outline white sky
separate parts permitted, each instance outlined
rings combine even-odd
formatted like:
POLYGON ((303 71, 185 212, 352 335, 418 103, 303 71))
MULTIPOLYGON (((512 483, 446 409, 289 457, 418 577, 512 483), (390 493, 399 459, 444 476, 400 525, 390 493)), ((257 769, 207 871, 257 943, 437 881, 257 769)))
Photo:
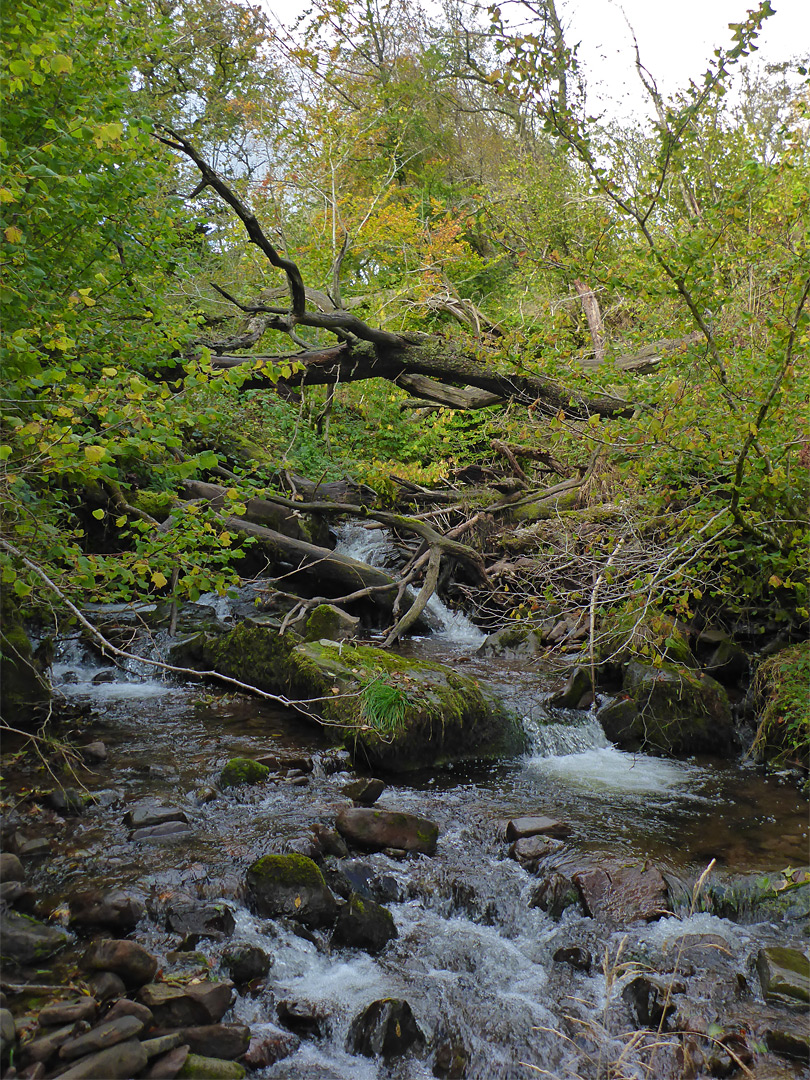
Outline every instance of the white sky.
MULTIPOLYGON (((729 23, 744 21, 748 9, 756 6, 755 0, 558 0, 560 14, 568 28, 567 43, 580 42, 580 59, 586 70, 589 88, 611 102, 610 112, 627 114, 647 105, 634 68, 634 55, 628 21, 637 35, 642 59, 665 95, 687 84, 690 78, 698 79, 706 69, 715 48, 731 46, 729 23)), ((776 13, 767 20, 758 41, 760 47, 755 56, 772 63, 798 56, 810 57, 810 0, 771 0, 776 13)), ((260 0, 265 8, 287 25, 309 4, 304 0, 260 0)))

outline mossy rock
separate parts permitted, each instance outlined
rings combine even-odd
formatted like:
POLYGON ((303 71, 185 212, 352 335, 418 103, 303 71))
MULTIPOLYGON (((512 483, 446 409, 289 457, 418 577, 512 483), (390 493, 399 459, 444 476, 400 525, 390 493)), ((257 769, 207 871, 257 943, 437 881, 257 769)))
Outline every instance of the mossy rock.
POLYGON ((337 904, 316 864, 306 856, 295 854, 281 855, 266 855, 255 862, 247 872, 246 885, 252 908, 260 915, 272 918, 288 917, 312 927, 321 927, 333 924, 338 914, 337 904))
POLYGON ((140 490, 133 496, 133 506, 146 513, 160 522, 167 520, 171 513, 172 508, 177 500, 173 493, 166 491, 156 491, 140 490))
POLYGON ((502 656, 508 658, 517 658, 534 656, 544 651, 544 639, 542 629, 525 626, 508 626, 489 635, 478 649, 479 654, 485 656, 502 656))
POLYGON ((331 732, 347 746, 355 761, 385 770, 400 772, 466 759, 492 758, 524 749, 525 737, 519 721, 488 691, 474 679, 460 675, 445 665, 407 658, 376 648, 326 640, 302 643, 295 635, 280 637, 265 628, 242 625, 206 645, 205 660, 210 667, 268 691, 296 698, 325 697, 319 708, 331 732))
POLYGON ((632 660, 656 663, 664 661, 694 668, 697 664, 684 629, 671 617, 652 607, 640 608, 632 606, 617 614, 610 614, 600 627, 597 637, 599 662, 601 667, 606 670, 623 668, 632 660))
POLYGON ((220 774, 220 786, 224 788, 248 784, 256 784, 266 780, 270 773, 270 769, 255 760, 243 757, 236 757, 229 760, 220 774))
POLYGON ((737 750, 737 740, 728 697, 724 689, 717 681, 690 668, 673 664, 652 665, 632 661, 627 668, 624 680, 624 691, 635 705, 636 713, 627 707, 621 732, 608 733, 624 749, 642 749, 650 753, 677 756, 699 753, 712 753, 726 755, 737 750))
POLYGON ((758 728, 752 750, 759 760, 776 764, 797 763, 806 773, 810 767, 810 699, 807 694, 810 683, 810 640, 783 649, 765 661, 759 668, 754 685, 754 695, 758 702, 758 728))
POLYGON ((236 1061, 205 1057, 200 1055, 189 1053, 182 1067, 176 1075, 183 1080, 242 1080, 247 1075, 244 1067, 236 1061))
POLYGON ((336 606, 329 604, 321 604, 314 609, 306 620, 303 635, 307 641, 314 641, 324 639, 335 641, 346 640, 357 636, 360 623, 359 618, 350 615, 336 606))
POLYGON ((34 656, 31 643, 23 626, 18 609, 5 594, 0 612, 0 716, 13 726, 27 726, 43 706, 49 702, 51 694, 50 685, 40 665, 34 656))

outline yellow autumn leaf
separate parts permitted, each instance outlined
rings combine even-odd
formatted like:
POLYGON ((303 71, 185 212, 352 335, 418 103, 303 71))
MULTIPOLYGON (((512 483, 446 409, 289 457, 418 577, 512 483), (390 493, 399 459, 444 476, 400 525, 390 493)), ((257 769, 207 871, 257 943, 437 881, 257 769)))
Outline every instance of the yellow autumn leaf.
POLYGON ((64 74, 72 72, 73 68, 73 63, 72 58, 63 54, 58 54, 50 58, 50 67, 52 72, 56 74, 64 74))
POLYGON ((167 583, 167 579, 161 571, 156 571, 152 573, 151 578, 152 582, 159 588, 164 587, 167 583))
POLYGON ((296 895, 294 902, 294 905, 296 909, 300 908, 302 902, 301 897, 300 895, 296 895))
POLYGON ((104 447, 96 445, 92 445, 84 447, 84 453, 87 461, 93 464, 100 462, 105 456, 107 451, 104 447))
POLYGON ((21 240, 23 235, 22 230, 15 226, 9 226, 4 231, 5 238, 10 243, 19 243, 21 240))

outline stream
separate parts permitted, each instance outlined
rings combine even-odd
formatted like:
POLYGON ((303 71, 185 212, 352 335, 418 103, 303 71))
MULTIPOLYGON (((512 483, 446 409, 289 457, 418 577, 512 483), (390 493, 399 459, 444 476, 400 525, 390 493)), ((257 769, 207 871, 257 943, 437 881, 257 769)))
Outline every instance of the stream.
MULTIPOLYGON (((62 645, 53 669, 55 692, 72 705, 89 709, 81 736, 104 741, 108 757, 77 777, 96 800, 81 816, 62 819, 48 857, 28 860, 32 885, 56 905, 83 887, 128 888, 146 895, 149 914, 135 935, 165 966, 219 972, 223 942, 201 941, 195 953, 177 954, 178 937, 162 928, 166 900, 179 894, 228 903, 236 916, 235 940, 258 944, 273 958, 269 976, 260 990, 238 996, 231 1017, 256 1029, 275 1023, 280 1000, 305 1002, 323 1019, 320 1038, 302 1037, 296 1052, 255 1075, 292 1080, 375 1080, 432 1077, 435 1045, 463 1046, 470 1080, 548 1076, 596 1076, 595 1054, 622 1056, 624 1016, 612 1006, 628 974, 625 961, 659 968, 683 935, 710 935, 725 946, 722 966, 698 972, 689 994, 720 1014, 760 994, 753 960, 762 945, 783 944, 795 931, 778 919, 739 914, 735 921, 692 909, 692 886, 713 858, 712 880, 778 871, 807 862, 807 806, 794 789, 747 766, 713 760, 680 761, 623 753, 609 744, 590 713, 548 714, 545 700, 555 680, 539 662, 477 657, 481 635, 470 623, 437 608, 437 632, 401 646, 407 653, 442 660, 491 684, 524 718, 532 750, 511 760, 391 778, 377 806, 413 812, 438 822, 440 835, 436 857, 393 858, 382 852, 350 860, 393 914, 399 935, 377 958, 355 950, 329 950, 326 938, 252 915, 243 902, 244 873, 257 858, 300 841, 315 823, 330 826, 347 800, 340 789, 355 775, 317 729, 258 700, 106 666, 75 641, 62 645), (539 881, 510 858, 502 833, 505 819, 527 814, 545 814, 571 825, 573 836, 546 864, 564 874, 588 859, 654 864, 667 878, 674 913, 628 930, 601 924, 570 907, 558 920, 530 903, 539 881), (346 1038, 351 1020, 372 1000, 389 997, 407 998, 428 1041, 427 1052, 387 1064, 347 1053, 346 1038), (213 794, 221 768, 235 755, 254 757, 276 751, 310 755, 315 765, 304 781, 283 779, 213 794), (144 800, 182 808, 190 831, 161 841, 130 841, 123 815, 144 800), (567 945, 588 948, 594 959, 590 973, 553 960, 554 952, 567 945)), ((786 1076, 808 1075, 783 1061, 786 1076)), ((674 1075, 663 1056, 660 1076, 674 1075)), ((28 783, 47 783, 41 774, 27 776, 28 783)))

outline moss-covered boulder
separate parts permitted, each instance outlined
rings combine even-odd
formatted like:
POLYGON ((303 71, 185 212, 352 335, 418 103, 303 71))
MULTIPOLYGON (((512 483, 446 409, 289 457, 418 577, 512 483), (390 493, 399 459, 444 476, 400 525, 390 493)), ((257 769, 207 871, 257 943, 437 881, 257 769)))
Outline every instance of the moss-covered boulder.
POLYGON ((334 605, 328 604, 321 604, 314 609, 306 620, 302 636, 308 641, 316 641, 322 639, 326 639, 334 641, 343 641, 357 637, 359 633, 360 621, 358 617, 351 615, 334 605))
POLYGON ((337 904, 316 864, 306 856, 295 854, 282 855, 267 855, 261 858, 250 867, 246 876, 247 891, 253 908, 260 915, 272 918, 286 916, 311 927, 328 926, 334 924, 338 911, 337 904))
POLYGON ((608 738, 624 749, 642 749, 651 753, 677 756, 703 752, 708 753, 727 754, 736 749, 737 741, 728 697, 722 686, 712 678, 680 665, 668 664, 652 665, 633 661, 628 664, 624 679, 625 699, 620 704, 598 714, 608 738))
POLYGON ((42 665, 34 655, 31 643, 23 626, 18 610, 7 595, 3 595, 0 605, 0 716, 12 726, 26 726, 37 714, 41 706, 46 705, 50 699, 50 686, 42 665))
POLYGON ((810 701, 807 696, 810 683, 810 640, 781 650, 761 664, 758 670, 752 694, 755 716, 758 726, 752 749, 757 759, 777 764, 796 763, 806 772, 810 769, 810 701))
POLYGON ((650 663, 669 662, 695 668, 696 664, 685 629, 671 617, 650 606, 639 607, 634 605, 617 614, 611 613, 599 628, 597 642, 599 663, 604 673, 622 669, 632 660, 650 663))
POLYGON ((0 913, 0 951, 3 959, 23 964, 34 964, 46 960, 60 950, 72 940, 72 936, 60 927, 55 925, 45 924, 26 915, 14 912, 0 913))
POLYGON ((501 656, 507 658, 518 658, 534 656, 542 652, 544 647, 544 636, 542 628, 523 626, 508 626, 487 636, 478 651, 481 656, 501 656))
POLYGON ((189 1053, 176 1076, 185 1080, 242 1080, 247 1075, 244 1067, 239 1062, 207 1057, 189 1053))
POLYGON ((256 784, 266 780, 270 773, 269 767, 249 758, 241 757, 236 757, 229 760, 221 772, 219 781, 220 787, 225 788, 248 784, 256 784))
POLYGON ((371 900, 352 894, 340 912, 331 939, 332 946, 345 946, 364 950, 372 954, 379 953, 389 941, 399 936, 393 917, 388 909, 371 900))
POLYGON ((798 949, 785 947, 768 947, 760 950, 757 957, 757 969, 766 1000, 793 1005, 810 1003, 810 959, 798 949))
POLYGON ((376 648, 326 640, 302 643, 298 637, 280 636, 265 628, 242 625, 206 645, 205 660, 210 667, 269 691, 297 698, 324 697, 318 708, 331 729, 345 744, 356 762, 389 771, 401 772, 463 759, 490 758, 522 750, 525 736, 518 720, 487 690, 473 678, 462 676, 446 665, 407 658, 376 648))

